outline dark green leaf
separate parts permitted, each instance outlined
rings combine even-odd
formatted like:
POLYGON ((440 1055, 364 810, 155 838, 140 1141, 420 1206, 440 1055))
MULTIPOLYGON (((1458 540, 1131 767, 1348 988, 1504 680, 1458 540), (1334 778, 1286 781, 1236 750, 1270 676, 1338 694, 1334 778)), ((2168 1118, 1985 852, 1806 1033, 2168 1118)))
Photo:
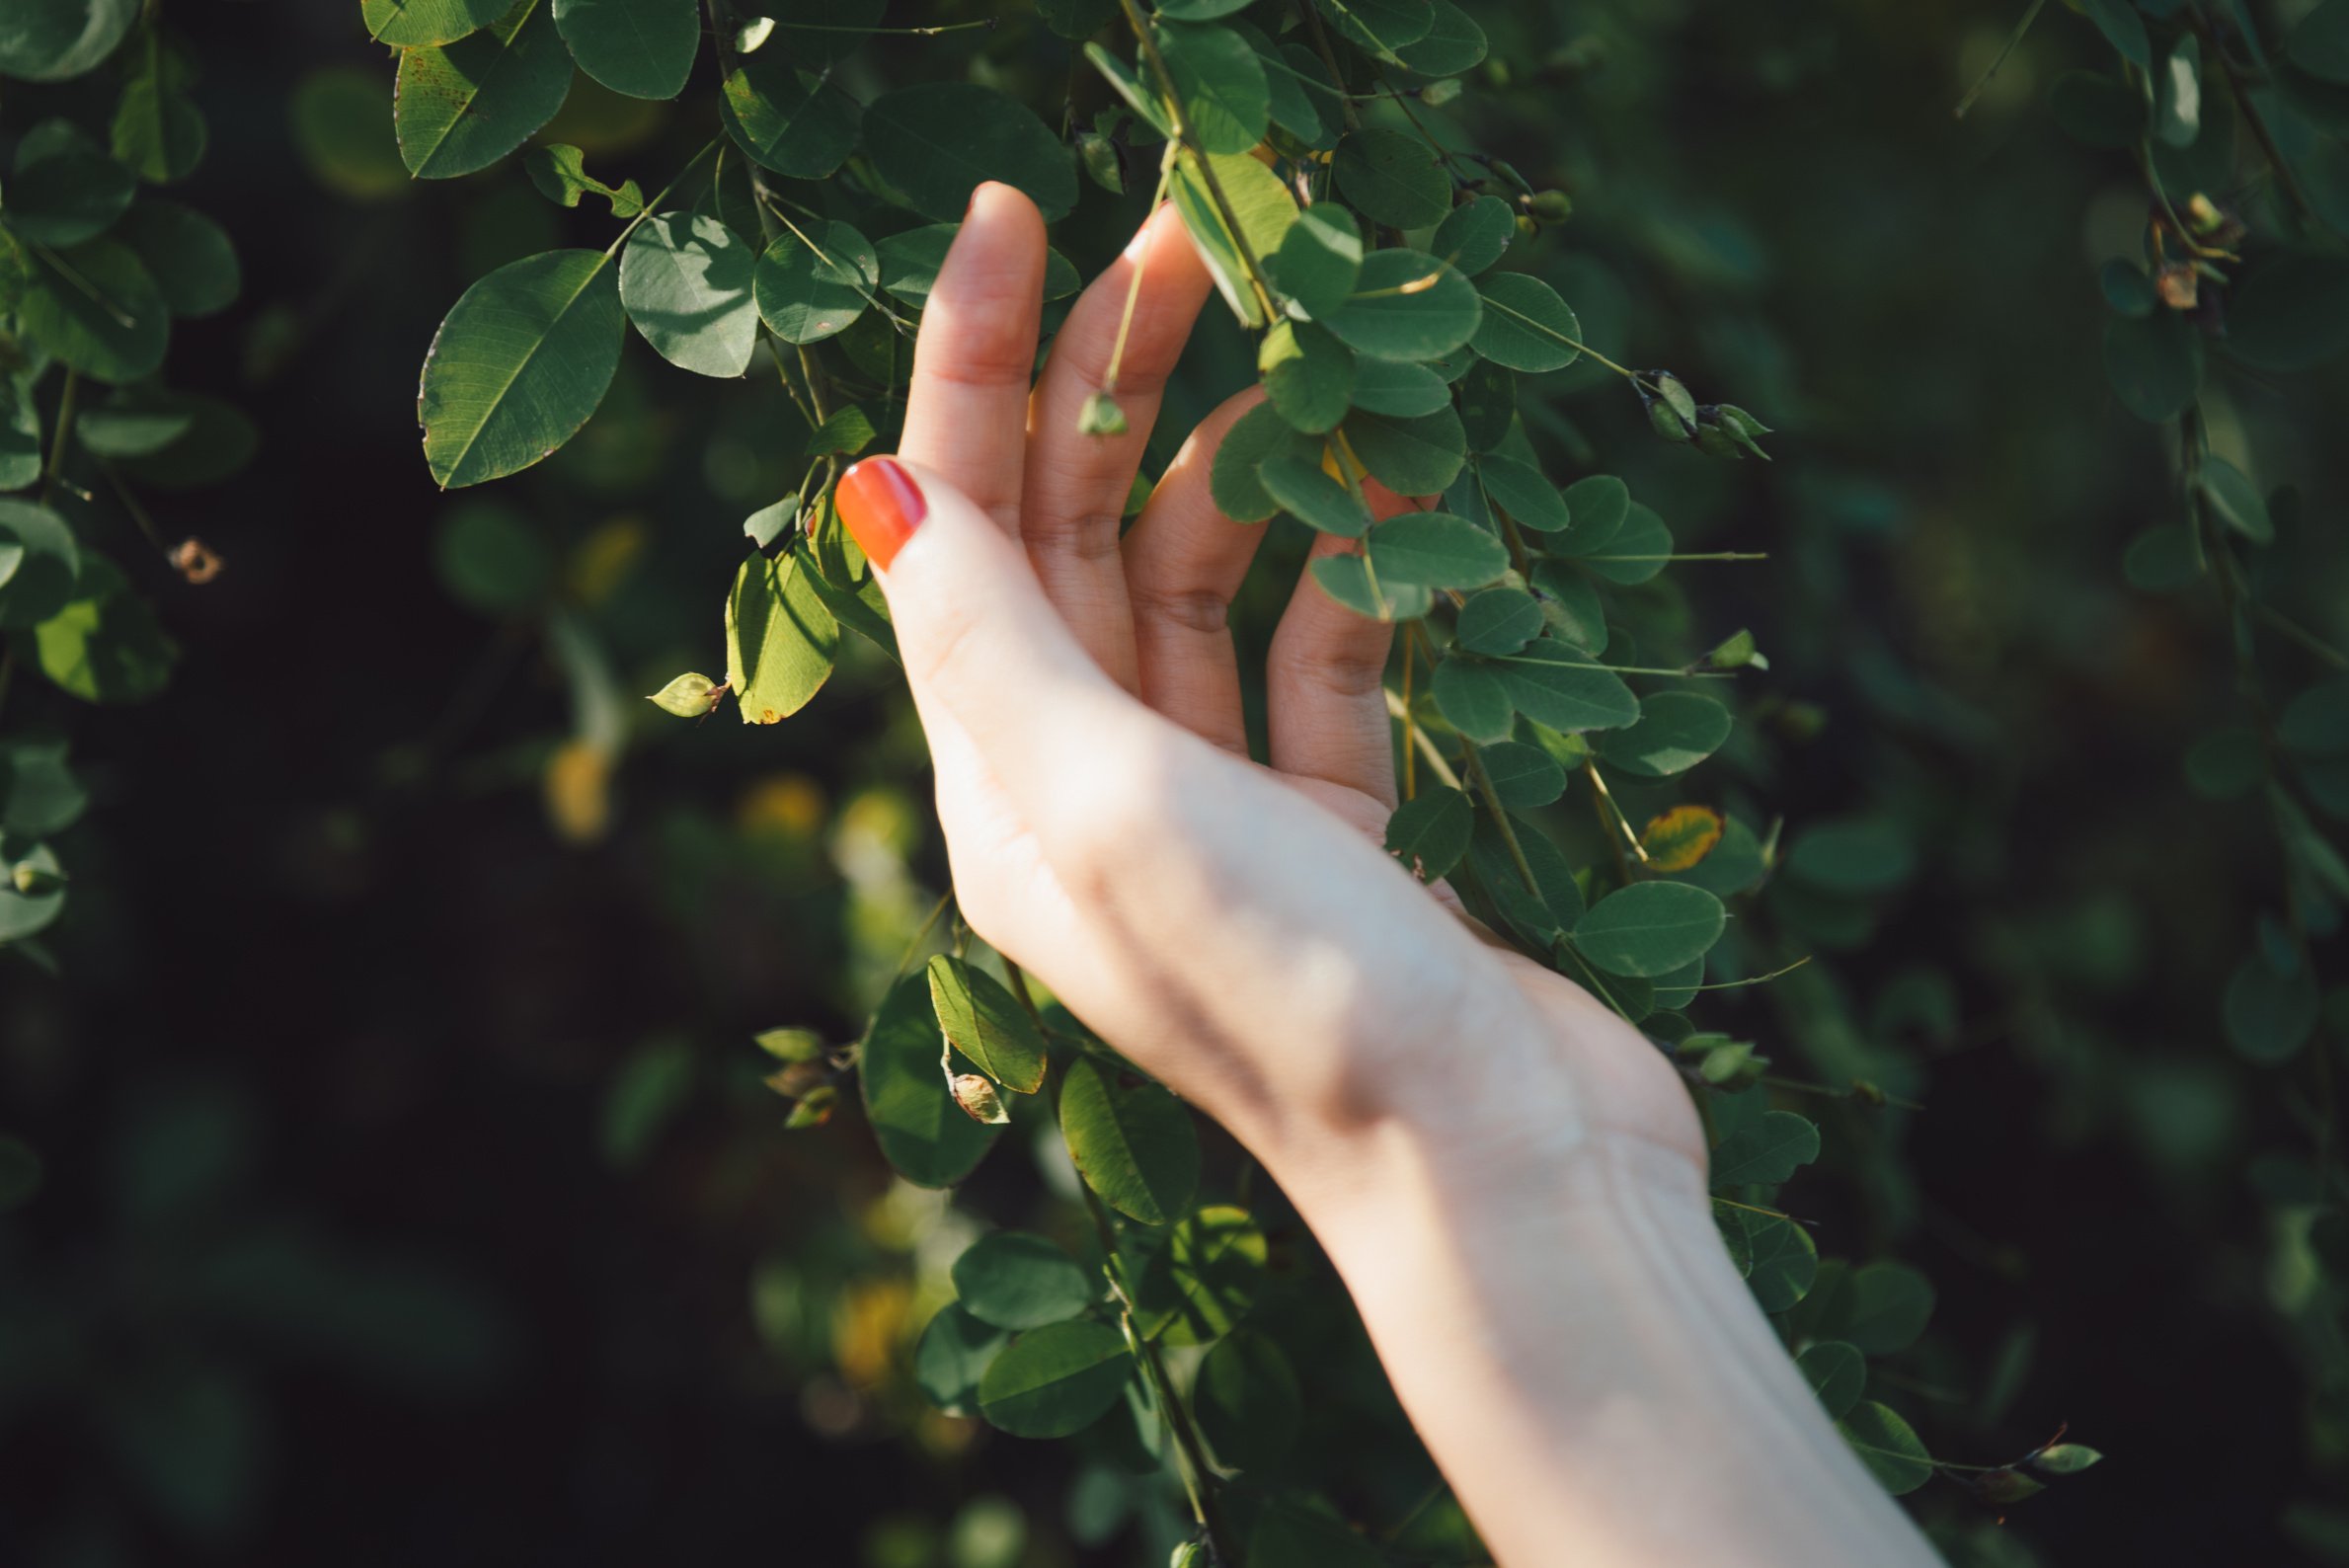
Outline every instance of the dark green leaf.
POLYGON ((1471 588, 1495 581, 1510 569, 1508 551, 1498 538, 1464 519, 1439 512, 1410 512, 1391 517, 1373 526, 1368 538, 1371 565, 1381 585, 1415 584, 1438 588, 1471 588))
POLYGON ((131 247, 155 281, 172 315, 196 320, 217 314, 235 303, 241 291, 241 268, 227 233, 211 219, 177 202, 151 198, 136 203, 117 225, 113 237, 131 247))
POLYGON ((1265 67, 1255 49, 1236 32, 1222 27, 1164 22, 1155 27, 1154 34, 1194 141, 1210 153, 1245 154, 1263 140, 1270 116, 1270 94, 1265 67))
POLYGON ((2300 1054, 2313 1032, 2319 1015, 2320 995, 2313 970, 2305 959, 2299 959, 2286 971, 2256 950, 2239 962, 2227 984, 2224 1000, 2224 1019, 2229 1040, 2248 1059, 2267 1064, 2283 1063, 2300 1054))
POLYGON ((1517 235, 1516 215, 1509 203, 1495 196, 1479 196, 1452 209, 1440 224, 1430 243, 1432 252, 1470 277, 1482 273, 1498 262, 1517 235))
POLYGON ((972 83, 943 82, 899 89, 875 101, 864 113, 864 142, 879 172, 923 215, 935 221, 959 220, 976 186, 988 179, 1011 184, 1034 199, 1048 222, 1065 215, 1077 197, 1076 174, 1063 146, 1033 111, 1003 94, 972 83))
POLYGON ((2099 273, 2099 285, 2108 305, 2118 314, 2134 319, 2141 319, 2151 315, 2160 304, 2159 296, 2153 281, 2139 265, 2115 258, 2106 262, 2099 273))
POLYGON ((362 20, 370 39, 396 47, 448 43, 492 23, 510 8, 511 0, 361 0, 362 20))
POLYGON ((1403 131, 1371 126, 1354 132, 1340 142, 1333 163, 1337 188, 1350 205, 1372 220, 1402 231, 1441 223, 1450 209, 1451 185, 1435 148, 1424 139, 1403 131))
POLYGON ((995 1140, 995 1128, 974 1121, 952 1099, 940 1070, 940 1042, 925 975, 915 974, 899 979, 885 999, 859 1049, 859 1067, 864 1105, 885 1156, 899 1173, 918 1187, 944 1188, 964 1179, 995 1140))
POLYGON ((1260 343, 1259 366, 1270 400, 1289 424, 1307 433, 1323 433, 1335 428, 1348 412, 1354 380, 1354 358, 1350 351, 1319 325, 1285 321, 1277 322, 1260 343))
POLYGON ((844 331, 867 309, 881 278, 875 250, 854 227, 835 220, 810 220, 800 234, 787 229, 777 235, 755 264, 754 286, 758 314, 777 338, 795 345, 815 344, 844 331))
POLYGON ((648 99, 671 99, 683 91, 701 41, 700 6, 693 0, 551 0, 554 20, 580 68, 600 84, 626 96, 648 99))
POLYGON ((751 293, 755 257, 750 244, 713 215, 669 211, 639 224, 622 253, 619 279, 622 303, 641 335, 665 358, 682 368, 714 377, 739 377, 746 371, 755 345, 759 314, 751 293))
POLYGON ((1612 544, 1629 516, 1630 497, 1623 480, 1610 475, 1592 475, 1576 482, 1563 493, 1571 521, 1565 532, 1547 547, 1558 553, 1578 557, 1599 553, 1612 544))
POLYGON ((0 75, 39 82, 62 81, 91 71, 113 53, 142 10, 138 0, 11 0, 0 12, 0 75))
POLYGON ((1622 770, 1647 777, 1664 777, 1685 771, 1711 755, 1729 737, 1732 722, 1727 709, 1710 697, 1687 691, 1667 691, 1650 695, 1641 702, 1641 719, 1629 728, 1609 733, 1599 742, 1600 753, 1622 770))
POLYGON ((2325 81, 2349 84, 2349 0, 2326 0, 2299 20, 2286 41, 2285 52, 2292 65, 2325 81))
POLYGON ((443 586, 455 599, 488 616, 505 618, 539 607, 552 588, 556 569, 555 555, 543 536, 521 517, 499 502, 475 499, 451 507, 444 515, 434 541, 434 561, 443 586))
POLYGON ((49 246, 73 246, 96 237, 112 226, 130 204, 136 187, 132 172, 63 119, 46 120, 27 131, 17 146, 12 175, 4 191, 9 228, 24 240, 49 246))
POLYGON ((1119 1397, 1131 1370, 1124 1340, 1118 1331, 1092 1320, 1054 1323, 1022 1335, 993 1358, 979 1385, 979 1409, 989 1424, 1015 1436, 1043 1439, 1068 1437, 1102 1416, 1119 1397))
POLYGON ((1071 1157, 1083 1179, 1112 1209, 1145 1224, 1167 1224, 1189 1207, 1198 1182, 1200 1157, 1196 1129, 1187 1108, 1163 1087, 1121 1068, 1082 1057, 1068 1066, 1059 1104, 1060 1126, 1071 1157))
POLYGON ((1644 882, 1621 889, 1595 903, 1571 931, 1574 945, 1590 963, 1608 973, 1644 978, 1666 975, 1704 955, 1720 936, 1727 916, 1719 900, 1705 891, 1679 882, 1644 882))
POLYGON ((932 1004, 945 1039, 989 1077, 1018 1093, 1031 1094, 1042 1088, 1047 1068, 1047 1046, 1042 1034, 1009 989, 988 974, 961 960, 942 954, 932 957, 927 967, 932 1004))
POLYGON ((1513 741, 1506 741, 1487 746, 1482 758, 1487 775, 1503 805, 1513 810, 1528 810, 1551 804, 1563 794, 1567 778, 1561 762, 1539 747, 1513 741))
POLYGON ((1544 639, 1535 641, 1520 654, 1496 663, 1502 684, 1516 710, 1537 723, 1559 732, 1572 733, 1618 728, 1636 722, 1639 704, 1618 675, 1562 645, 1544 639))
POLYGON ((404 49, 399 66, 394 120, 403 159, 411 173, 421 178, 452 178, 487 168, 516 149, 560 111, 572 83, 573 61, 542 0, 519 0, 512 11, 481 31, 444 45, 404 49))
POLYGON ((1422 364, 1392 359, 1366 357, 1356 359, 1352 399, 1355 408, 1365 413, 1396 418, 1415 418, 1439 413, 1450 403, 1449 388, 1440 375, 1422 364))
MULTIPOLYGON (((1798 1114, 1773 1110, 1729 1136, 1713 1149, 1710 1182, 1717 1187, 1757 1184, 1774 1186, 1787 1180, 1797 1168, 1816 1159, 1821 1147, 1817 1126, 1798 1114)), ((1643 886, 1674 887, 1678 884, 1648 884, 1643 886)), ((1604 909, 1610 901, 1603 901, 1598 908, 1604 909)))
POLYGON ((1544 533, 1558 533, 1568 528, 1571 518, 1569 504, 1554 485, 1532 466, 1510 457, 1491 456, 1480 459, 1475 467, 1489 501, 1522 527, 1544 533))
POLYGON ((1467 652, 1490 655, 1516 654, 1541 632, 1545 623, 1540 607, 1531 594, 1518 588, 1492 588, 1470 596, 1460 609, 1455 634, 1458 645, 1467 652))
POLYGON ((1480 279, 1478 287, 1483 303, 1481 321, 1469 346, 1481 356, 1521 372, 1537 373, 1564 368, 1579 356, 1583 331, 1574 313, 1550 285, 1524 273, 1493 273, 1480 279))
POLYGON ((2128 0, 2080 0, 2080 7, 2124 59, 2141 69, 2150 69, 2152 64, 2151 45, 2143 17, 2128 0))
POLYGON ((119 571, 101 557, 85 558, 72 599, 34 630, 39 666, 59 688, 86 701, 103 704, 133 703, 149 700, 164 689, 179 651, 162 630, 149 604, 134 592, 119 571))
POLYGON ((1907 1421, 1889 1408, 1872 1400, 1858 1403, 1836 1426, 1879 1484, 1894 1497, 1913 1491, 1930 1479, 1934 1469, 1929 1455, 1907 1421))
MULTIPOLYGON (((861 110, 855 101, 829 82, 806 76, 778 49, 741 58, 721 82, 721 113, 727 128, 741 149, 761 166, 792 178, 824 179, 833 173, 857 144, 861 110)), ((960 217, 964 199, 958 196, 948 217, 960 217)))
POLYGON ((22 553, 11 574, 0 585, 0 630, 23 630, 48 618, 64 606, 72 595, 81 571, 81 553, 71 528, 52 510, 23 499, 0 498, 0 542, 22 553))
POLYGON ((1865 1389, 1867 1375, 1864 1355, 1855 1347, 1842 1341, 1821 1341, 1804 1348, 1795 1361, 1831 1419, 1841 1419, 1865 1389))
POLYGON ((1415 71, 1428 76, 1451 76, 1468 70, 1485 60, 1489 45, 1483 30, 1457 5, 1449 0, 1432 0, 1433 25, 1423 38, 1398 49, 1405 64, 1415 71))
MULTIPOLYGON (((2141 320, 2115 316, 2105 323, 2104 357, 2108 379, 2123 406, 2143 420, 2159 422, 2174 418, 2195 403, 2202 379, 2204 359, 2203 342, 2191 320, 2175 312, 2161 311, 2141 320)), ((2240 343, 2231 343, 2239 354, 2243 352, 2240 343)))
POLYGON ((1264 1234, 1247 1212, 1228 1205, 1203 1209, 1175 1225, 1161 1248, 1152 1254, 1136 1285, 1135 1321, 1143 1335, 1177 1346, 1211 1343, 1246 1316, 1262 1288, 1268 1253, 1264 1234))
POLYGON ((1101 1291, 1074 1257, 1048 1238, 1023 1231, 997 1230, 980 1237, 958 1257, 952 1268, 953 1283, 962 1307, 981 1323, 1016 1332, 1033 1329, 1082 1315, 1093 1303, 1101 1291))
POLYGON ((1388 820, 1384 846, 1423 882, 1433 882, 1448 875, 1467 852, 1474 823, 1474 810, 1466 795, 1449 787, 1430 784, 1398 808, 1388 820))
POLYGON ((1401 497, 1438 496, 1451 484, 1465 460, 1465 436, 1456 414, 1448 406, 1430 415, 1404 420, 1356 410, 1346 421, 1343 433, 1352 451, 1371 477, 1401 497))
POLYGON ((1311 565, 1312 576, 1319 587, 1336 601, 1359 614, 1384 621, 1412 620, 1425 616, 1433 602, 1433 590, 1421 585, 1377 583, 1372 579, 1367 556, 1349 554, 1315 559, 1311 565))
POLYGON ((2197 480, 2199 489, 2222 520, 2238 533, 2258 544, 2272 543, 2276 533, 2264 499, 2250 478, 2232 464, 2216 456, 2206 456, 2200 464, 2197 480))
POLYGON ((1268 266, 1276 285, 1312 319, 1325 320, 1343 309, 1356 286, 1365 255, 1359 227, 1353 215, 1342 207, 1325 201, 1304 209, 1285 233, 1268 266))
POLYGON ((917 1384, 931 1401, 950 1414, 976 1415, 978 1389, 987 1368, 1011 1338, 1007 1333, 979 1320, 957 1303, 948 1303, 931 1318, 914 1351, 914 1373, 917 1384))
POLYGON ((1258 482, 1283 510, 1315 530, 1343 537, 1361 537, 1372 522, 1368 508, 1320 466, 1295 455, 1277 455, 1264 461, 1257 470, 1258 482))
POLYGON ((1435 12, 1428 0, 1312 0, 1344 38, 1374 56, 1395 63, 1403 63, 1398 50, 1427 37, 1435 26, 1435 12))
POLYGON ((1879 1263, 1854 1270, 1849 1279, 1850 1301, 1840 1335, 1868 1356, 1894 1355, 1915 1343, 1923 1330, 1933 1311, 1934 1292, 1930 1283, 1915 1270, 1899 1264, 1879 1263))
MULTIPOLYGON (((1669 528, 1652 509, 1635 502, 1625 507, 1622 521, 1603 548, 1582 548, 1580 531, 1572 523, 1551 547, 1574 556, 1593 573, 1609 581, 1629 586, 1651 581, 1665 569, 1675 546, 1669 528)), ((1566 495, 1570 509, 1574 507, 1574 489, 1566 495)))
POLYGON ((1821 822, 1799 831, 1786 855, 1785 867, 1790 876, 1827 892, 1854 896, 1870 896, 1888 892, 1904 884, 1915 871, 1915 853, 1906 835, 1894 824, 1878 820, 1853 818, 1821 822))
POLYGON ((1215 453, 1211 470, 1211 492, 1217 509, 1227 517, 1242 523, 1263 522, 1282 510, 1282 504, 1261 484, 1260 467, 1270 459, 1283 456, 1294 457, 1318 468, 1320 444, 1289 425, 1269 401, 1252 408, 1230 427, 1215 453))
POLYGON ((157 30, 149 27, 126 52, 123 90, 110 127, 112 155, 149 184, 165 184, 188 177, 201 160, 209 137, 204 118, 179 89, 188 73, 181 59, 167 50, 157 30))
POLYGON ((36 257, 18 317, 24 333, 65 364, 97 380, 117 384, 139 379, 159 369, 169 343, 170 319, 161 291, 134 252, 115 238, 99 238, 62 252, 36 257))
MULTIPOLYGON (((2294 248, 2247 268, 2230 294, 2226 347, 2233 355, 2258 368, 2279 371, 2301 370, 2325 362, 2349 349, 2349 257, 2294 248)), ((2173 361, 2186 352, 2174 349, 2168 357, 2155 363, 2168 373, 2154 383, 2156 390, 2171 392, 2190 378, 2173 361)), ((2193 339, 2193 382, 2199 382, 2200 339, 2193 339)), ((2132 401, 2124 388, 2123 402, 2144 417, 2156 418, 2132 401)), ((2156 407, 2175 400, 2148 398, 2156 407)))
POLYGON ((1211 1348, 1200 1364, 1193 1389, 1193 1413, 1218 1463, 1236 1470, 1261 1470, 1280 1461, 1295 1442, 1302 1422, 1302 1394, 1295 1372, 1278 1343, 1252 1330, 1239 1328, 1211 1348))
POLYGON ((1438 709, 1448 723, 1474 742, 1488 744, 1505 740, 1512 732, 1515 717, 1509 688, 1502 678, 1500 666, 1476 661, 1448 657, 1437 666, 1431 689, 1438 709))
POLYGON ((509 264, 471 285, 441 324, 427 359, 418 403, 431 476, 445 489, 501 478, 540 461, 574 436, 599 404, 618 362, 625 322, 616 271, 606 256, 587 250, 564 250, 509 264))

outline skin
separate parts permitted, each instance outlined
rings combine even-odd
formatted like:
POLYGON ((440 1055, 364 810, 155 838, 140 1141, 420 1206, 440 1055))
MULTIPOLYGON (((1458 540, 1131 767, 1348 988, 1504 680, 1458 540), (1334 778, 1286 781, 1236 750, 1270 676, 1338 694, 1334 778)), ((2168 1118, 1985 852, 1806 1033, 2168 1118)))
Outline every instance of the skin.
POLYGON ((1174 211, 1161 209, 1076 304, 1036 378, 1045 226, 1024 195, 982 185, 923 315, 900 461, 921 490, 927 513, 882 575, 931 753, 957 897, 975 930, 1049 985, 1121 1053, 1230 1129, 1290 1194, 1346 1280, 1407 1410, 1486 1540, 1509 1568, 1713 1563, 1899 1566, 1937 1560, 1840 1440, 1730 1265, 1708 1213, 1704 1138, 1683 1083, 1658 1051, 1577 985, 1495 943, 1376 846, 1398 791, 1382 682, 1392 629, 1349 613, 1301 578, 1270 647, 1268 762, 1248 758, 1227 608, 1264 531, 1221 515, 1206 482, 1215 443, 1256 394, 1237 397, 1201 423, 1122 539, 1119 518, 1170 373, 1212 285, 1174 211), (1116 392, 1132 431, 1110 439, 1077 433, 1079 406, 1103 385, 1135 267, 1144 275, 1116 392))

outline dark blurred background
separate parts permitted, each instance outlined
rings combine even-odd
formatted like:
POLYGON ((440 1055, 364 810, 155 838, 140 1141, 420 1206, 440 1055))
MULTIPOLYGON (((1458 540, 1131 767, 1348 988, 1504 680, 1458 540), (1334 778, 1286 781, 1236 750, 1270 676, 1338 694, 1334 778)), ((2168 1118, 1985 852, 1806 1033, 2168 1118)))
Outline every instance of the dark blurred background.
MULTIPOLYGON (((239 237, 245 301, 175 341, 174 378, 245 406, 265 445, 237 482, 169 501, 165 532, 201 535, 228 563, 208 587, 142 577, 186 654, 170 693, 138 711, 96 711, 28 687, 14 699, 67 734, 92 792, 52 973, 0 956, 0 1106, 46 1178, 0 1225, 0 1561, 47 1564, 785 1560, 891 1568, 1159 1561, 1093 1459, 926 1412, 902 1374, 956 1223, 887 1176, 855 1113, 787 1137, 750 1034, 788 1022, 846 1038, 943 883, 910 721, 863 645, 810 711, 775 729, 665 720, 635 695, 723 660, 719 610, 746 514, 790 488, 798 424, 773 385, 689 383, 633 341, 603 416, 550 464, 491 493, 436 494, 418 451, 414 378, 434 325, 466 283, 500 262, 611 229, 544 202, 514 168, 410 189, 389 150, 390 64, 346 5, 210 4, 173 14, 201 55, 213 151, 185 194, 239 237), (463 529, 521 543, 527 602, 468 577, 463 529), (382 128, 372 144, 334 140, 351 101, 382 128)), ((1831 1079, 1870 1069, 1923 1100, 1894 1163, 1865 1111, 1828 1111, 1832 1168, 1789 1189, 1832 1251, 1895 1248, 1940 1287, 1934 1332, 1901 1400, 1941 1456, 1998 1462, 2069 1423, 2107 1462, 1996 1522, 1945 1487, 1918 1496, 1962 1560, 2012 1564, 2340 1562, 2348 1435, 2316 1371, 2338 1330, 2310 1305, 2301 1192, 2308 1066, 2254 1071, 2229 1055, 2216 1000, 2277 877, 2252 813, 2188 791, 2185 748, 2232 710, 2224 635, 2202 601, 2131 590, 2123 547, 2176 510, 2171 452, 2105 390, 2095 271, 2144 221, 2126 160, 2065 141, 2044 109, 2048 79, 2099 47, 2083 20, 2054 5, 1967 119, 1950 113, 2022 8, 1949 1, 1764 7, 1625 3, 1476 6, 1549 107, 1510 155, 1578 209, 1547 254, 1596 345, 1750 407, 1778 428, 1774 466, 1707 464, 1643 437, 1636 404, 1594 382, 1550 434, 1654 502, 1689 548, 1768 550, 1768 562, 1673 570, 1698 622, 1753 627, 1774 666, 1720 788, 1793 823, 1859 813, 1902 824, 1913 863, 1809 933, 1823 960, 1776 989, 1721 993, 1714 1019, 1831 1079)), ((2336 376, 2228 380, 2219 417, 2258 422, 2264 470, 2299 486, 2300 618, 2336 642, 2349 634, 2336 376)), ((708 132, 703 110, 613 101, 583 84, 549 132, 652 190, 708 132)), ((1203 342, 1170 422, 1246 375, 1235 334, 1203 342)), ((1058 243, 1090 271, 1133 211, 1095 192, 1058 243)), ((1008 23, 984 69, 1067 73, 1067 45, 1008 23)), ((942 68, 899 39, 878 76, 942 68)), ((2346 1043, 2337 991, 2318 1054, 2346 1043)))

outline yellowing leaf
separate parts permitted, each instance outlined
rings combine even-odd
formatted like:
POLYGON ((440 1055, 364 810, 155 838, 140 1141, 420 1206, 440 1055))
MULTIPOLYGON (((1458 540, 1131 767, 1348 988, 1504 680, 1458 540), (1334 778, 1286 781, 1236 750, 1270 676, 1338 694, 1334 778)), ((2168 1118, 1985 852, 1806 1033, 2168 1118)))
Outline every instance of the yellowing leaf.
POLYGON ((1725 821, 1718 811, 1699 805, 1682 805, 1657 816, 1646 824, 1639 841, 1647 853, 1649 869, 1660 872, 1682 872, 1693 868, 1705 858, 1719 842, 1725 830, 1725 821))

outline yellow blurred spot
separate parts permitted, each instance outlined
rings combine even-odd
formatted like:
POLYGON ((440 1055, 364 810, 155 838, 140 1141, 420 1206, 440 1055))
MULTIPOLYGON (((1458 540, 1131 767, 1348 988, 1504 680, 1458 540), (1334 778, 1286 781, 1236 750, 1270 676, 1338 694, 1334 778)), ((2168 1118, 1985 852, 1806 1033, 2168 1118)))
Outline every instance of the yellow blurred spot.
POLYGON ((642 520, 633 516, 616 516, 597 526, 573 552, 567 569, 570 591, 583 605, 593 606, 608 597, 622 583, 647 544, 648 536, 642 520))
POLYGON ((755 782, 745 793, 737 808, 737 828, 747 836, 772 836, 798 841, 810 837, 822 823, 825 813, 824 793, 815 781, 802 774, 780 774, 755 782))
POLYGON ((852 1387, 867 1388, 883 1383, 907 1333, 911 1287, 904 1279, 857 1281, 840 1296, 833 1313, 833 1359, 844 1380, 852 1387))
POLYGON ((615 758, 611 751, 591 742, 576 738, 563 744, 550 757, 543 780, 544 797, 551 822, 559 835, 572 843, 585 844, 599 840, 608 829, 610 818, 610 780, 615 758))

